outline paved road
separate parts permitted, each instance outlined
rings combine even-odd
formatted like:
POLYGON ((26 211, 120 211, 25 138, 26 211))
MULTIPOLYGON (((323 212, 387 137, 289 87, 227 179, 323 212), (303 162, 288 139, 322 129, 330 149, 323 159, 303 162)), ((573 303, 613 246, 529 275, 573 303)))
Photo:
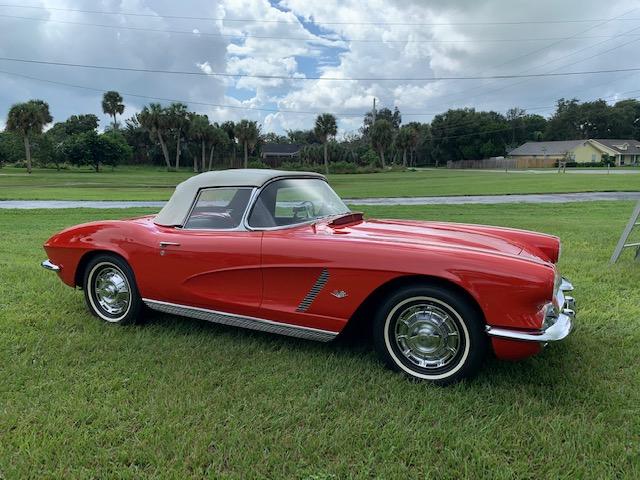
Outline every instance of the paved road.
MULTIPOLYGON (((606 175, 608 174, 617 175, 640 174, 640 169, 613 168, 608 171, 606 169, 598 168, 577 169, 569 168, 563 173, 570 174, 606 175)), ((512 169, 508 170, 508 174, 559 174, 558 170, 555 168, 548 168, 546 169, 512 169)), ((452 169, 451 171, 459 171, 467 173, 505 173, 505 169, 452 169)), ((443 171, 442 167, 438 169, 424 167, 417 167, 416 170, 423 171, 435 170, 436 171, 443 171)))
POLYGON ((48 200, 2 200, 0 203, 0 209, 59 209, 80 208, 103 209, 114 209, 146 207, 151 208, 161 208, 167 202, 163 201, 70 201, 48 200))
MULTIPOLYGON (((590 192, 588 193, 538 194, 458 196, 424 197, 365 198, 344 200, 347 204, 376 206, 383 205, 428 205, 451 204, 496 204, 519 203, 562 203, 575 202, 640 200, 640 192, 590 192)), ((159 209, 166 203, 162 201, 65 201, 43 200, 12 200, 8 201, 0 201, 0 209, 54 209, 79 208, 112 209, 142 207, 159 209)))
POLYGON ((371 198, 348 200, 345 203, 360 205, 427 205, 450 204, 496 204, 519 203, 558 203, 602 201, 640 200, 640 192, 589 192, 585 193, 543 194, 486 195, 468 196, 424 197, 392 198, 371 198))

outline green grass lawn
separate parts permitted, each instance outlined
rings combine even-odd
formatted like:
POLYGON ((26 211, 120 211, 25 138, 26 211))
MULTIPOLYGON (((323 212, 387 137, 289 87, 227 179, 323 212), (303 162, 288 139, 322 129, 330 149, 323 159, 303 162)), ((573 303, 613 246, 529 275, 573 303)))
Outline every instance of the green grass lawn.
POLYGON ((604 203, 550 205, 387 207, 364 208, 369 215, 486 223, 529 228, 561 235, 564 245, 561 269, 575 283, 579 309, 576 331, 563 343, 551 346, 539 356, 515 364, 490 360, 478 379, 446 389, 410 381, 380 365, 367 342, 344 341, 322 344, 225 327, 156 313, 143 326, 119 327, 100 322, 86 312, 81 292, 72 290, 38 265, 45 255, 40 245, 55 231, 83 221, 137 215, 144 210, 0 211, 0 478, 314 478, 501 478, 640 478, 640 265, 633 262, 629 251, 615 267, 606 263, 632 208, 632 203, 604 203))
MULTIPOLYGON (((600 174, 581 175, 572 174, 506 173, 502 172, 466 171, 440 169, 423 171, 349 175, 330 175, 331 183, 340 195, 346 198, 469 195, 530 193, 549 193, 599 191, 637 191, 640 187, 640 175, 607 175, 603 169, 600 174)), ((37 169, 29 177, 24 169, 4 168, 0 170, 0 200, 14 199, 99 200, 164 200, 169 198, 175 185, 194 173, 187 171, 167 172, 160 168, 148 167, 143 168, 122 167, 112 170, 106 169, 98 174, 88 169, 82 170, 73 169, 60 171, 37 169)))

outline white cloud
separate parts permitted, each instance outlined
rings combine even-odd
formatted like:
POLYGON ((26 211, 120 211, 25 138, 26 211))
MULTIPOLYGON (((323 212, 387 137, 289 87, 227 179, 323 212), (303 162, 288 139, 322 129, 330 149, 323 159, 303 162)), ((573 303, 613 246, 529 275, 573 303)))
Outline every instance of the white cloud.
MULTIPOLYGON (((212 70, 224 71, 226 40, 218 37, 190 35, 181 35, 49 22, 34 22, 16 19, 0 18, 0 56, 75 63, 146 68, 193 70, 198 63, 209 65, 212 70)), ((0 70, 18 73, 58 82, 156 97, 215 102, 222 101, 226 87, 222 79, 202 77, 188 77, 158 74, 87 69, 25 64, 0 61, 0 70)), ((55 120, 63 120, 73 113, 92 112, 100 115, 102 127, 110 121, 102 114, 100 105, 102 93, 57 85, 5 75, 1 77, 3 87, 0 91, 0 115, 4 115, 11 104, 33 98, 41 98, 49 102, 55 120)), ((54 10, 23 10, 3 8, 1 13, 33 17, 47 17, 53 20, 107 24, 117 26, 178 30, 189 30, 189 23, 209 32, 215 32, 217 28, 214 22, 169 20, 158 17, 104 16, 54 10)), ((122 11, 155 15, 175 11, 174 3, 167 0, 153 2, 153 9, 145 2, 138 0, 103 0, 91 3, 91 10, 122 11)), ((216 3, 209 0, 190 0, 191 9, 206 17, 216 15, 216 3)), ((40 6, 57 8, 88 9, 87 3, 76 0, 61 1, 40 1, 40 6)), ((124 95, 128 107, 124 115, 129 115, 149 101, 124 95)))
MULTIPOLYGON (((0 56, 144 68, 189 70, 198 69, 206 73, 225 72, 239 77, 205 77, 104 71, 0 62, 0 70, 20 73, 49 80, 160 97, 240 107, 355 113, 368 111, 375 96, 380 106, 397 106, 404 112, 434 112, 465 106, 503 111, 512 106, 552 106, 559 97, 591 98, 617 96, 634 89, 640 74, 601 75, 531 79, 454 81, 357 81, 289 80, 245 77, 249 75, 308 77, 313 76, 345 78, 471 76, 500 73, 545 72, 582 60, 565 71, 632 67, 638 44, 632 44, 593 58, 587 57, 637 38, 629 31, 640 24, 637 20, 585 23, 544 23, 548 20, 615 17, 637 6, 633 0, 612 0, 605 9, 595 0, 521 2, 453 0, 446 2, 425 2, 421 0, 325 0, 281 0, 276 8, 268 0, 183 0, 179 9, 174 1, 104 0, 92 2, 91 9, 152 14, 158 17, 104 16, 45 9, 49 7, 87 9, 83 0, 39 0, 45 11, 2 8, 0 13, 75 22, 108 23, 116 26, 188 31, 194 34, 170 34, 0 18, 0 56), (524 20, 541 21, 535 24, 493 25, 460 25, 471 22, 505 22, 524 20), (210 21, 161 18, 161 14, 225 18, 210 21), (233 22, 229 19, 261 20, 266 22, 233 22), (388 23, 435 24, 441 25, 392 25, 388 23), (235 35, 233 39, 205 34, 235 35), (305 26, 298 18, 314 22, 305 26), (626 32, 621 38, 605 38, 626 32)), ((100 113, 100 93, 32 81, 4 75, 0 92, 0 112, 6 112, 12 103, 40 97, 49 102, 57 120, 78 112, 100 113)), ((190 107, 217 120, 248 118, 259 120, 267 131, 311 127, 313 115, 221 108, 194 104, 190 107)), ((361 125, 361 117, 338 117, 341 131, 355 130, 361 125)), ((148 101, 125 95, 128 116, 148 101)), ((416 117, 405 115, 405 120, 429 120, 431 115, 416 117)), ((626 17, 640 18, 640 10, 626 17)))

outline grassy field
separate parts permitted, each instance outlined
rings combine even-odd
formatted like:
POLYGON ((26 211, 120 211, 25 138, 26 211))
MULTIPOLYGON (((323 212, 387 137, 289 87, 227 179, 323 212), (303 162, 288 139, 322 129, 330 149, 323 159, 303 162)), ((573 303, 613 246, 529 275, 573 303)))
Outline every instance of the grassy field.
POLYGON ((481 206, 388 207, 364 208, 370 215, 488 223, 529 228, 561 235, 564 245, 561 269, 575 282, 579 309, 577 330, 565 343, 553 345, 537 357, 516 364, 489 360, 479 378, 447 389, 413 382, 385 369, 376 359, 368 342, 340 341, 322 344, 246 331, 164 315, 153 315, 145 325, 124 328, 101 323, 85 311, 81 292, 67 288, 53 275, 38 266, 44 255, 41 245, 56 230, 83 221, 140 214, 143 210, 0 211, 0 409, 0 478, 311 478, 436 478, 441 479, 640 478, 640 266, 632 262, 629 251, 615 267, 606 263, 633 204, 592 203, 588 204, 481 206))
MULTIPOLYGON (((640 175, 607 175, 603 169, 600 174, 552 174, 446 170, 446 169, 420 171, 349 175, 330 175, 330 181, 339 194, 345 198, 468 195, 528 193, 551 193, 597 191, 637 191, 640 187, 640 175)), ((159 168, 142 168, 123 167, 98 173, 89 170, 65 170, 61 171, 36 169, 30 177, 24 169, 6 168, 0 170, 0 200, 34 199, 81 200, 164 200, 169 198, 176 184, 193 174, 187 171, 167 172, 159 168)))

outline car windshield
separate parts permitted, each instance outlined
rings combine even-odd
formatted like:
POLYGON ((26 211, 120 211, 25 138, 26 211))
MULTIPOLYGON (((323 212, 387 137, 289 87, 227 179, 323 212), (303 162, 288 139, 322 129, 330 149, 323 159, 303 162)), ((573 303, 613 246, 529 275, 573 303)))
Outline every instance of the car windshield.
POLYGON ((306 222, 323 217, 343 214, 351 212, 348 208, 326 182, 320 179, 284 179, 275 181, 263 189, 256 201, 249 217, 249 226, 256 228, 271 228, 297 224, 306 222))

